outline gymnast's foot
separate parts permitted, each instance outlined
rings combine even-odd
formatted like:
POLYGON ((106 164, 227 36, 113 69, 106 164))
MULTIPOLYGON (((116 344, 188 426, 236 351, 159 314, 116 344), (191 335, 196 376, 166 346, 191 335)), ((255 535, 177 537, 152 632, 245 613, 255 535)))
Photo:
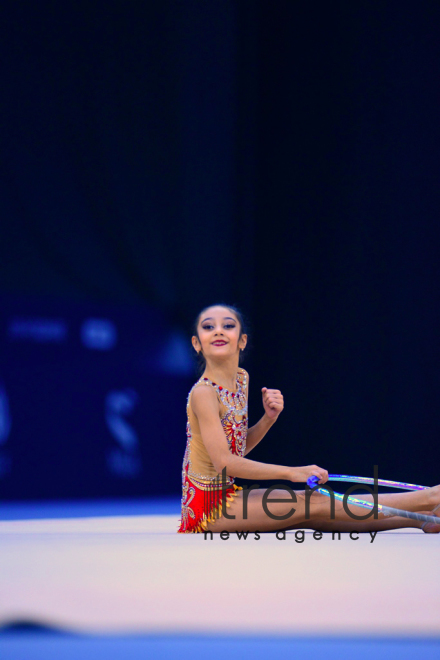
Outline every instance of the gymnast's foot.
MULTIPOLYGON (((421 528, 424 532, 429 534, 434 533, 440 533, 440 524, 432 522, 425 522, 421 524, 421 528)), ((420 512, 426 515, 433 515, 439 517, 440 509, 440 503, 432 511, 428 512, 420 512)))

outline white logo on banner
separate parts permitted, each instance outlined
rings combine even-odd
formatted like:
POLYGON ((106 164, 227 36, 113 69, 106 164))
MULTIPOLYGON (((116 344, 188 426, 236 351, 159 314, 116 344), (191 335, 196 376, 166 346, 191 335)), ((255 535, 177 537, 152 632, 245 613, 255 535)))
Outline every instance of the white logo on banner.
POLYGON ((131 414, 139 399, 138 395, 132 388, 119 391, 112 391, 107 395, 105 403, 105 417, 107 425, 115 440, 119 443, 120 447, 109 452, 107 456, 107 461, 110 471, 119 476, 126 477, 135 477, 141 470, 141 461, 139 455, 139 443, 137 433, 124 417, 131 414))
MULTIPOLYGON (((0 384, 0 445, 5 444, 9 436, 12 424, 8 397, 4 386, 0 384)), ((0 478, 9 472, 11 468, 11 457, 2 452, 0 454, 0 478)))

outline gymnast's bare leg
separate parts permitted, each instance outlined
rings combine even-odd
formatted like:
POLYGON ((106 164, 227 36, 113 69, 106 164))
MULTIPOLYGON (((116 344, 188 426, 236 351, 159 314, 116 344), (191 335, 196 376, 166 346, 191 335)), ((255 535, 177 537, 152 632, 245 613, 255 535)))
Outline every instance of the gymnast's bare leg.
MULTIPOLYGON (((268 508, 272 515, 282 516, 295 509, 289 518, 281 520, 272 519, 264 510, 262 502, 265 489, 255 489, 248 492, 237 491, 237 495, 226 510, 228 516, 235 516, 235 520, 223 516, 207 525, 207 530, 214 532, 227 531, 254 531, 267 532, 285 529, 314 529, 322 531, 355 531, 359 532, 378 531, 409 527, 421 528, 421 521, 398 517, 387 517, 378 512, 378 518, 374 519, 373 515, 365 520, 355 520, 344 510, 342 502, 335 500, 335 513, 334 520, 331 519, 331 498, 316 492, 310 496, 309 520, 306 516, 306 508, 305 491, 294 491, 297 499, 296 504, 285 489, 277 489, 272 491, 269 499, 282 499, 286 502, 268 502, 268 508), (243 497, 247 497, 247 517, 243 517, 243 497)), ((440 504, 440 485, 425 490, 406 493, 378 494, 378 503, 396 508, 433 515, 432 511, 440 504)), ((355 515, 365 515, 366 509, 349 503, 349 510, 355 515)), ((440 532, 440 525, 429 523, 424 530, 434 534, 440 532)), ((373 502, 372 495, 355 497, 373 502)))

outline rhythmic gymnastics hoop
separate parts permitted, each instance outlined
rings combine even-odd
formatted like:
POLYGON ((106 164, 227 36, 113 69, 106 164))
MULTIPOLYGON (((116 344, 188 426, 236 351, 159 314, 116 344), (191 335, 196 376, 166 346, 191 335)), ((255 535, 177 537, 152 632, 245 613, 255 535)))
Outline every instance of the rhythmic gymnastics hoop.
MULTIPOLYGON (((397 516, 433 523, 440 524, 440 517, 427 515, 394 508, 378 503, 377 508, 378 512, 382 512, 386 517, 397 516)), ((387 487, 413 491, 426 489, 429 487, 401 482, 378 479, 376 485, 387 487)), ((329 481, 349 482, 363 484, 374 484, 375 480, 371 478, 343 475, 331 474, 327 476, 329 481)), ((365 501, 352 496, 348 496, 332 491, 335 499, 342 501, 345 499, 347 503, 351 503, 371 510, 375 508, 375 503, 365 501)), ((320 477, 312 476, 307 481, 308 486, 320 493, 331 497, 330 493, 322 487, 316 488, 320 477)))

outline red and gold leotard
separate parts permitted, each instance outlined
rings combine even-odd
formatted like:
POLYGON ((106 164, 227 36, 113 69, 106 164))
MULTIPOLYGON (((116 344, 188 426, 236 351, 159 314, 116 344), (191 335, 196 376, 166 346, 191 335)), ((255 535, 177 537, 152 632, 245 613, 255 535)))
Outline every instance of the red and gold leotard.
POLYGON ((182 469, 182 486, 181 517, 178 532, 182 533, 201 532, 205 530, 208 523, 221 516, 223 501, 228 507, 230 501, 242 487, 236 486, 232 477, 227 476, 225 494, 222 495, 222 475, 215 470, 202 438, 197 418, 192 410, 191 403, 191 394, 196 387, 204 385, 215 387, 220 405, 219 416, 231 453, 241 456, 245 454, 248 423, 247 388, 248 374, 244 369, 238 368, 236 383, 237 388, 235 392, 229 391, 207 378, 200 378, 189 392, 187 402, 187 440, 182 469))

